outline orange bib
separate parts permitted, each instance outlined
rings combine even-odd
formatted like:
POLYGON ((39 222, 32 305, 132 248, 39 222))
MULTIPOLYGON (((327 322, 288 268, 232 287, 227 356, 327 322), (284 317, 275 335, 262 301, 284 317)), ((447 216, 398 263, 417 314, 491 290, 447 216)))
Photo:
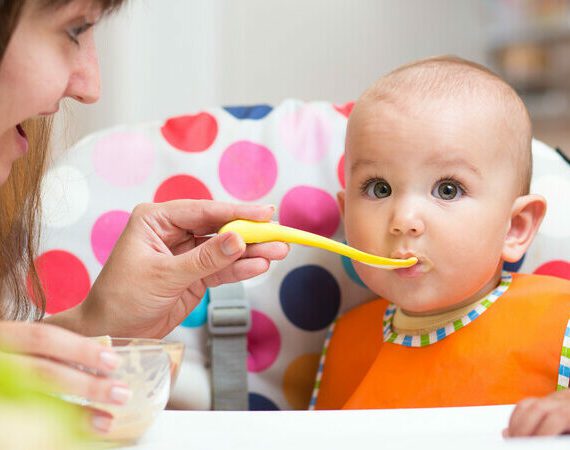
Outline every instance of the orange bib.
POLYGON ((384 300, 376 300, 355 308, 337 320, 326 354, 323 372, 317 383, 318 394, 315 407, 319 409, 341 409, 433 407, 511 404, 530 396, 543 396, 568 386, 567 367, 561 365, 561 354, 565 353, 562 362, 568 362, 570 334, 570 281, 546 276, 513 274, 510 286, 504 282, 506 291, 463 318, 427 336, 404 337, 391 333, 391 315, 395 308, 384 300), (563 350, 565 332, 568 336, 563 350))

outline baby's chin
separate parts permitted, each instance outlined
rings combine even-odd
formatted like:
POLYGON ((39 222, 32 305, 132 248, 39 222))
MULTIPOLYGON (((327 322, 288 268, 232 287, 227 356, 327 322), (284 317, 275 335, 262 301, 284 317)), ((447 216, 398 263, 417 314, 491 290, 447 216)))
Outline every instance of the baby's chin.
POLYGON ((391 289, 389 290, 379 289, 376 293, 381 297, 394 304, 408 313, 415 315, 430 315, 453 310, 456 303, 453 299, 441 297, 441 293, 431 292, 426 292, 422 293, 417 289, 404 290, 400 289, 391 289))

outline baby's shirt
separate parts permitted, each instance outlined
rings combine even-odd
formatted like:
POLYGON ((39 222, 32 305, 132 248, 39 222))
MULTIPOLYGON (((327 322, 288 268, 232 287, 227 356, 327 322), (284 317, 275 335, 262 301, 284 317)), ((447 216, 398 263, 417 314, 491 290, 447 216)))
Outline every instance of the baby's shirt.
POLYGON ((570 373, 570 281, 554 277, 503 273, 500 285, 462 317, 426 334, 420 335, 397 334, 391 326, 396 307, 381 299, 364 304, 350 311, 338 319, 329 331, 311 405, 315 409, 341 409, 432 407, 512 404, 528 396, 543 396, 558 390, 568 388, 570 373))

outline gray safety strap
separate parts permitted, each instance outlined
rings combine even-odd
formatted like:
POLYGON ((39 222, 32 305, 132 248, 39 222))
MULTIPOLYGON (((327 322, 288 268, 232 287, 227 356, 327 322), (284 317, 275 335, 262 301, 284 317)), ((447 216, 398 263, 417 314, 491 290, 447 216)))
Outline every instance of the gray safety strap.
POLYGON ((242 282, 223 285, 210 290, 210 302, 208 308, 208 321, 212 390, 212 404, 214 410, 248 410, 247 370, 246 366, 247 348, 247 334, 251 327, 251 315, 249 303, 245 297, 245 293, 242 282))

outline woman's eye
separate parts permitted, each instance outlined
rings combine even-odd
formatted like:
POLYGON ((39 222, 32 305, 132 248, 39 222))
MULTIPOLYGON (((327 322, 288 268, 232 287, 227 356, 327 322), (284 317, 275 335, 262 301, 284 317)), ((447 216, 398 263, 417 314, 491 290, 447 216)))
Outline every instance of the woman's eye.
POLYGON ((437 183, 432 193, 435 197, 444 200, 453 200, 459 198, 464 194, 463 190, 457 182, 453 181, 446 180, 437 183))
POLYGON ((72 27, 67 30, 67 34, 71 41, 75 43, 75 44, 79 44, 79 36, 89 30, 94 24, 89 22, 87 22, 81 25, 72 27))
POLYGON ((370 197, 381 198, 385 198, 391 195, 391 188, 389 184, 385 181, 381 180, 377 180, 368 183, 365 191, 366 195, 370 197))

